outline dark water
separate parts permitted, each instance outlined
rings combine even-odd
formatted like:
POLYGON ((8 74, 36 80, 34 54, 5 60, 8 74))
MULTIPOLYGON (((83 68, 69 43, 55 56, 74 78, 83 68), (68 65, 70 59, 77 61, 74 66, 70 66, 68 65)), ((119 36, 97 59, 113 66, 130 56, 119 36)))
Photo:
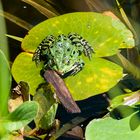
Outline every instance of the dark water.
MULTIPOLYGON (((46 20, 46 17, 41 14, 35 9, 31 6, 25 3, 20 1, 21 0, 2 0, 3 7, 4 11, 5 11, 22 19, 33 25, 35 25, 44 20, 46 20)), ((7 34, 16 36, 20 37, 24 37, 26 35, 28 31, 20 27, 14 23, 6 19, 7 34)), ((13 61, 17 55, 18 54, 21 52, 20 43, 20 42, 8 38, 8 39, 10 54, 11 61, 13 61)))

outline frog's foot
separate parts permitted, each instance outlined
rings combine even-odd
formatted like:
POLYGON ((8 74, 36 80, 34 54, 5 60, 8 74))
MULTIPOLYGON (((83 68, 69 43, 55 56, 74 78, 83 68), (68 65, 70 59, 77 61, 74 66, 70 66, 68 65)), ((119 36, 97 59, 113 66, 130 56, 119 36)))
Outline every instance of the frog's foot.
POLYGON ((82 41, 84 43, 82 44, 86 44, 82 46, 84 46, 84 51, 83 51, 85 56, 87 56, 90 60, 92 57, 92 53, 94 53, 94 51, 92 47, 93 46, 90 46, 88 42, 83 39, 82 41))
POLYGON ((75 62, 75 63, 71 71, 70 75, 75 75, 82 70, 83 66, 84 66, 84 62, 80 63, 79 62, 75 62))
POLYGON ((72 42, 73 45, 74 43, 77 48, 78 46, 80 53, 81 51, 85 53, 83 54, 90 59, 91 59, 92 55, 92 53, 94 53, 92 46, 87 42, 89 41, 87 41, 82 37, 78 34, 76 33, 70 33, 69 32, 68 37, 72 42))
POLYGON ((33 57, 32 60, 35 61, 36 65, 37 65, 42 61, 44 56, 46 57, 47 55, 45 54, 49 54, 50 50, 49 52, 49 48, 53 47, 53 43, 54 43, 56 38, 52 35, 47 36, 44 40, 43 38, 43 40, 39 45, 36 50, 34 54, 33 53, 33 57))
POLYGON ((49 35, 44 39, 43 40, 40 44, 42 50, 44 50, 48 49, 49 46, 50 48, 53 47, 53 43, 54 43, 56 39, 55 36, 51 35, 49 35))

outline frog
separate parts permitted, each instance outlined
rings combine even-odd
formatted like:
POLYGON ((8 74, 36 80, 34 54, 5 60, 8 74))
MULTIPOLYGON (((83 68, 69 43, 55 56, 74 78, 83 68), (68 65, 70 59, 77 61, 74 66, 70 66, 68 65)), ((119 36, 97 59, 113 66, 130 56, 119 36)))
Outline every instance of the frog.
POLYGON ((32 60, 35 61, 36 65, 39 65, 43 60, 43 64, 42 73, 46 70, 53 70, 57 72, 62 78, 66 78, 68 76, 75 75, 79 72, 84 68, 85 63, 82 58, 82 54, 83 54, 91 60, 92 54, 94 51, 92 47, 83 37, 76 33, 70 33, 66 35, 62 34, 61 34, 57 36, 52 35, 48 35, 48 36, 44 38, 35 51, 33 55, 33 56, 32 60))

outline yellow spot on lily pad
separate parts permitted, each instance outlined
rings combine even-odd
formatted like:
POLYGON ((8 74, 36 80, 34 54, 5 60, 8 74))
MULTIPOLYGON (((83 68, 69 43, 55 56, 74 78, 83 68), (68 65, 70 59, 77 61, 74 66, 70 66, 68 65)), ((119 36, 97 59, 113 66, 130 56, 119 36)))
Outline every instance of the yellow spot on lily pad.
POLYGON ((104 74, 114 77, 112 76, 117 75, 113 72, 115 71, 110 69, 111 68, 105 67, 101 69, 101 72, 106 73, 104 74))
POLYGON ((61 22, 57 20, 56 19, 55 24, 59 24, 61 22))
POLYGON ((83 83, 79 81, 78 80, 77 84, 80 85, 83 83))
POLYGON ((61 21, 56 20, 58 21, 55 21, 52 25, 53 27, 57 27, 60 22, 61 21))
POLYGON ((98 34, 99 32, 100 31, 96 31, 95 34, 98 34))
POLYGON ((87 83, 90 83, 94 80, 93 77, 88 77, 86 80, 87 83))
POLYGON ((114 43, 118 43, 118 40, 114 40, 114 43))

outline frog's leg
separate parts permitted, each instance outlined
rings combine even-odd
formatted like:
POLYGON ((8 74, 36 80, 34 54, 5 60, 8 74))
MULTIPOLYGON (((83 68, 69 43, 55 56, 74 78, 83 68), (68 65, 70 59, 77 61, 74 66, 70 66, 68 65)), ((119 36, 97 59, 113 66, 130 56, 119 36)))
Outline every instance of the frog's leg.
POLYGON ((72 69, 64 74, 60 74, 61 77, 64 78, 69 77, 67 76, 73 75, 74 76, 75 75, 83 69, 84 63, 85 62, 81 63, 77 62, 73 65, 72 69))
POLYGON ((35 52, 33 55, 33 56, 32 60, 35 61, 36 65, 38 65, 41 61, 42 59, 43 61, 43 56, 44 56, 48 55, 46 54, 49 53, 49 47, 53 47, 53 44, 55 40, 55 37, 51 35, 48 36, 40 43, 35 52))
POLYGON ((94 53, 92 46, 90 45, 89 44, 85 39, 81 39, 81 44, 82 44, 84 48, 84 52, 83 50, 85 56, 87 56, 90 60, 92 56, 92 53, 94 53))
POLYGON ((72 42, 74 44, 78 47, 79 51, 83 50, 81 51, 85 53, 83 54, 88 57, 90 60, 93 52, 94 52, 92 46, 82 37, 78 34, 76 33, 71 33, 67 35, 69 36, 68 37, 72 42))
POLYGON ((71 71, 70 75, 74 75, 81 71, 83 68, 84 64, 83 60, 82 62, 75 62, 74 66, 72 67, 74 67, 71 71))

